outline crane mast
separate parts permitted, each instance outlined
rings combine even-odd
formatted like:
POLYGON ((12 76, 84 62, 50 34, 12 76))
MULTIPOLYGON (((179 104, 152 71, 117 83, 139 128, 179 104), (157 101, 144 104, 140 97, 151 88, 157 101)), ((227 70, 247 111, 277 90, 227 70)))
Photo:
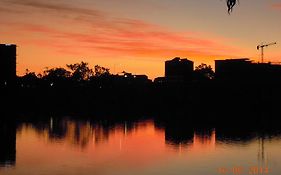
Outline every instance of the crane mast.
POLYGON ((261 63, 265 62, 264 61, 264 48, 269 46, 277 44, 276 42, 271 42, 273 43, 266 44, 262 44, 257 46, 257 50, 261 50, 261 63))

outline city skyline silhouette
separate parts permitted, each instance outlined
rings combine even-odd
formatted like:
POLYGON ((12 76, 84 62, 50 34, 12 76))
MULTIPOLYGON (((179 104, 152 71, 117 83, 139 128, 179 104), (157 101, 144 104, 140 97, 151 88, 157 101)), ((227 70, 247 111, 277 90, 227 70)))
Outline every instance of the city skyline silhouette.
POLYGON ((7 175, 81 175, 248 175, 281 175, 281 169, 281 119, 280 115, 281 97, 281 51, 280 47, 281 35, 281 0, 183 0, 58 0, 0 0, 0 61, 0 175, 7 175))

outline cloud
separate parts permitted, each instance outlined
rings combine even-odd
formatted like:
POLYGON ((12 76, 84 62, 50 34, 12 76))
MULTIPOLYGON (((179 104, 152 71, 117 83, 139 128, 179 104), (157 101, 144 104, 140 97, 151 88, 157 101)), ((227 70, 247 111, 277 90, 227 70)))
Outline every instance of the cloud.
POLYGON ((18 14, 22 14, 25 12, 19 9, 14 9, 6 7, 0 7, 0 13, 6 13, 4 14, 9 13, 18 14))
POLYGON ((61 0, 57 1, 50 0, 46 1, 40 0, 4 0, 3 2, 7 3, 10 7, 11 5, 18 6, 23 6, 37 9, 41 10, 45 10, 52 11, 58 13, 67 13, 84 15, 94 17, 98 17, 103 16, 103 13, 100 13, 100 11, 86 8, 79 7, 76 5, 72 5, 69 3, 65 3, 65 2, 61 0))
POLYGON ((272 4, 271 7, 276 10, 281 10, 281 3, 274 3, 276 4, 272 4))
POLYGON ((6 22, 7 26, 11 27, 20 34, 30 36, 22 43, 51 49, 61 54, 72 55, 82 55, 85 53, 89 53, 94 56, 143 57, 150 57, 148 58, 159 57, 186 56, 231 56, 242 50, 223 44, 230 39, 215 37, 211 37, 206 34, 199 34, 192 31, 181 32, 173 31, 151 23, 141 20, 125 18, 120 18, 114 17, 103 11, 91 8, 79 7, 61 0, 56 1, 52 0, 47 1, 37 0, 2 0, 17 7, 18 8, 9 8, 29 13, 31 8, 39 10, 36 12, 31 10, 34 16, 43 10, 48 11, 46 17, 50 23, 42 23, 35 21, 24 22, 26 20, 11 22, 13 21, 6 22), (50 13, 52 14, 57 13, 61 15, 54 15, 50 17, 50 13), (30 37, 35 34, 37 37, 30 37))
POLYGON ((84 52, 91 52, 95 55, 119 56, 146 57, 166 57, 180 55, 195 55, 202 56, 219 55, 224 56, 236 53, 238 49, 222 44, 224 40, 216 38, 203 38, 172 32, 162 28, 146 23, 143 21, 132 20, 128 19, 126 23, 124 18, 122 24, 112 20, 109 25, 105 20, 103 24, 100 24, 98 29, 89 27, 89 32, 83 33, 79 31, 64 31, 46 26, 31 24, 15 24, 19 31, 26 33, 36 33, 45 37, 43 38, 30 39, 29 44, 39 45, 42 47, 47 47, 58 50, 60 53, 65 52, 65 54, 71 54, 75 53, 78 55, 84 52))

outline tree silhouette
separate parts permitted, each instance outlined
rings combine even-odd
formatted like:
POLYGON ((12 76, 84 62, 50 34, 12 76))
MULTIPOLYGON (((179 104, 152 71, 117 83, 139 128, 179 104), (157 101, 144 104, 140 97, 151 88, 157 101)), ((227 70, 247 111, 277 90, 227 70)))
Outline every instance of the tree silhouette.
POLYGON ((71 74, 71 72, 66 70, 67 69, 61 68, 51 68, 53 69, 48 69, 44 71, 44 77, 53 78, 69 78, 71 74))
POLYGON ((70 78, 71 72, 66 70, 67 69, 61 68, 51 68, 53 69, 48 69, 44 71, 44 76, 41 78, 45 81, 50 85, 53 86, 62 86, 66 85, 69 78, 70 78))
POLYGON ((195 79, 198 80, 209 80, 214 79, 215 74, 211 66, 203 63, 199 65, 195 68, 194 75, 195 73, 195 79))
POLYGON ((39 80, 39 78, 36 74, 35 72, 30 72, 27 68, 26 71, 25 75, 19 78, 19 82, 20 86, 25 87, 34 87, 38 86, 40 78, 39 80))
POLYGON ((82 62, 80 63, 66 65, 69 70, 70 68, 71 72, 71 78, 76 81, 79 81, 88 80, 92 77, 94 76, 94 72, 90 67, 89 69, 88 63, 82 62))
POLYGON ((98 65, 96 65, 95 68, 95 76, 99 77, 102 76, 106 76, 110 75, 109 69, 98 65))

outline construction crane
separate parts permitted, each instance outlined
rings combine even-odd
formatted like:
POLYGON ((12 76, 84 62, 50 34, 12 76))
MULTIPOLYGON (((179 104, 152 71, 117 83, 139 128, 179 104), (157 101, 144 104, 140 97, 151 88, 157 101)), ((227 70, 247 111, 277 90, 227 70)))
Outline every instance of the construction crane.
POLYGON ((278 43, 274 42, 272 43, 266 44, 262 44, 257 46, 257 50, 261 50, 261 61, 263 64, 264 60, 264 47, 266 47, 277 44, 278 43))

